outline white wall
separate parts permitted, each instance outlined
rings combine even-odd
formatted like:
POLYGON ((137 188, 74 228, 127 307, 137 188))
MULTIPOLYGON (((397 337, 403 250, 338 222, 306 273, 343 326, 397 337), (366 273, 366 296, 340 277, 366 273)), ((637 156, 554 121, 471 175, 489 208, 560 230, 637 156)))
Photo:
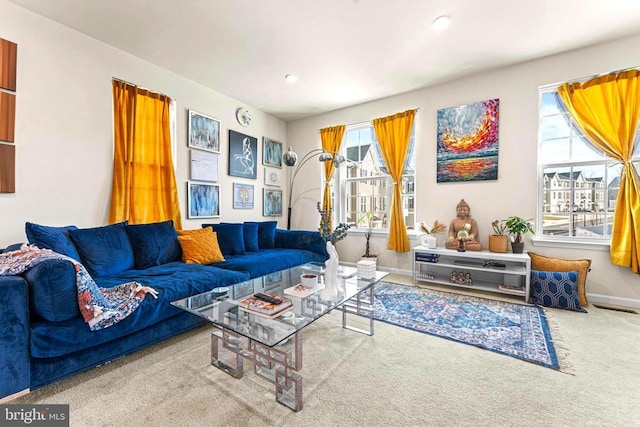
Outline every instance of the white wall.
MULTIPOLYGON (((417 164, 416 199, 417 220, 431 224, 436 218, 448 225, 450 220, 455 217, 455 206, 462 197, 470 204, 472 216, 478 221, 481 243, 487 248, 491 221, 516 215, 527 218, 536 216, 537 193, 536 170, 538 119, 538 87, 549 84, 640 65, 638 61, 640 50, 640 37, 634 37, 506 68, 321 115, 288 123, 287 138, 299 154, 320 146, 319 129, 329 126, 362 122, 414 108, 420 108, 416 118, 416 148, 417 164), (500 144, 498 181, 436 184, 436 114, 439 109, 493 98, 500 98, 500 144)), ((592 269, 588 276, 587 291, 593 301, 640 307, 640 279, 628 269, 611 265, 607 251, 535 247, 528 241, 526 249, 546 255, 575 259, 589 258, 593 260, 592 269)), ((299 176, 295 186, 292 228, 312 229, 317 226, 319 216, 315 212, 315 203, 321 199, 320 184, 321 169, 317 163, 310 163, 305 167, 308 172, 299 176)), ((411 272, 411 253, 401 254, 386 249, 386 235, 372 238, 373 251, 379 254, 379 264, 389 269, 411 272)), ((364 249, 364 236, 355 234, 338 243, 337 247, 342 261, 356 262, 364 249)), ((413 239, 412 246, 418 243, 413 239)))
MULTIPOLYGON (((178 151, 176 171, 184 229, 198 228, 202 222, 262 220, 263 169, 261 160, 263 135, 286 143, 286 123, 240 102, 104 44, 5 1, 0 0, 0 37, 18 44, 15 141, 16 149, 16 194, 0 194, 0 246, 25 241, 24 224, 28 221, 49 225, 75 224, 81 227, 99 226, 107 223, 112 180, 112 108, 111 79, 115 77, 170 96, 177 101, 177 131, 178 151), (219 182, 221 186, 221 219, 188 220, 186 210, 186 185, 189 169, 189 155, 187 145, 187 112, 188 108, 222 120, 221 153, 219 157, 219 182), (258 137, 257 180, 244 180, 227 176, 228 128, 258 137), (232 181, 255 184, 254 210, 232 210, 232 181), (249 128, 242 128, 234 118, 237 107, 248 107, 253 114, 253 120, 249 128)), ((284 227, 286 217, 277 218, 284 227)))

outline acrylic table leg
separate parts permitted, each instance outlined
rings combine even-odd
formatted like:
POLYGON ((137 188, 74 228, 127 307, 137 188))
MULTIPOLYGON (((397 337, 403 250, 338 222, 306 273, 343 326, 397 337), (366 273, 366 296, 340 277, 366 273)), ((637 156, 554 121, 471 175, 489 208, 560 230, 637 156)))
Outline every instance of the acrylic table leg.
POLYGON ((232 335, 220 328, 214 326, 211 337, 211 364, 235 378, 242 378, 243 374, 243 357, 241 353, 243 349, 243 340, 238 336, 232 335))

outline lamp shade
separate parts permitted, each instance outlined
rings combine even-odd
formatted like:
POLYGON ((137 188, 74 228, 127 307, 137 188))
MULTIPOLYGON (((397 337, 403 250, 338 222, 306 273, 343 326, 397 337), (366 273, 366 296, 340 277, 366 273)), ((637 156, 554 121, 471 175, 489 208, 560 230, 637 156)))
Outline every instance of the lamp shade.
POLYGON ((292 150, 292 147, 289 147, 287 152, 283 155, 283 160, 286 166, 293 166, 297 163, 298 158, 297 154, 292 150))

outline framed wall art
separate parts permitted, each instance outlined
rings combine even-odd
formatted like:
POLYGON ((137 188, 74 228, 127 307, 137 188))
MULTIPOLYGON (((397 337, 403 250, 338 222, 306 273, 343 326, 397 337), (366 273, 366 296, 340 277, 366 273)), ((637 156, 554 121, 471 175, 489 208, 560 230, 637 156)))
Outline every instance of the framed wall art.
POLYGON ((263 137, 263 165, 275 167, 280 168, 282 167, 282 143, 276 141, 266 137, 263 137))
POLYGON ((466 105, 441 109, 437 111, 437 182, 477 181, 482 180, 497 180, 498 176, 499 120, 499 99, 493 99, 466 105))
POLYGON ((229 147, 228 170, 229 175, 243 178, 256 179, 257 175, 256 163, 257 153, 257 139, 252 137, 229 129, 229 147))
POLYGON ((264 188, 263 191, 263 216, 282 216, 282 190, 268 189, 264 188))
POLYGON ((220 136, 221 122, 216 119, 194 111, 189 109, 188 114, 188 147, 219 153, 220 151, 220 136))
POLYGON ((277 168, 269 167, 264 167, 264 184, 272 186, 281 186, 281 182, 282 170, 277 168))
POLYGON ((254 186, 249 184, 237 183, 233 183, 233 209, 254 209, 254 186))
POLYGON ((218 154, 197 150, 190 150, 190 179, 200 181, 210 181, 214 182, 218 181, 218 154))
POLYGON ((188 182, 188 218, 205 218, 220 217, 220 207, 219 203, 220 189, 219 185, 215 184, 211 184, 188 182))

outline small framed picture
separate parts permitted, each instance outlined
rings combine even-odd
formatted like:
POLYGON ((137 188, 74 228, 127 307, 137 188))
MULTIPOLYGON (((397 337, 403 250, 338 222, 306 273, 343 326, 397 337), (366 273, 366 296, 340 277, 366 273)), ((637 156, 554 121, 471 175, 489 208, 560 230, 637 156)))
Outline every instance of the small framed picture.
POLYGON ((219 196, 220 192, 220 187, 216 184, 211 184, 188 182, 188 218, 211 218, 220 216, 219 196))
POLYGON ((282 216, 282 190, 268 189, 264 188, 263 191, 263 216, 282 216))
POLYGON ((257 139, 252 137, 229 129, 229 147, 228 170, 229 175, 243 178, 256 179, 257 175, 256 158, 257 160, 257 139))
POLYGON ((188 147, 219 153, 220 151, 220 136, 221 122, 216 119, 194 111, 192 110, 188 110, 188 147))
POLYGON ((254 186, 249 184, 237 183, 233 182, 233 209, 254 209, 254 186))
POLYGON ((263 165, 267 166, 271 166, 279 168, 283 167, 282 166, 282 143, 263 136, 263 165))
POLYGON ((197 150, 190 150, 190 180, 218 182, 218 154, 197 150))
POLYGON ((272 186, 281 186, 281 182, 282 170, 277 168, 269 167, 264 167, 264 184, 272 186))

